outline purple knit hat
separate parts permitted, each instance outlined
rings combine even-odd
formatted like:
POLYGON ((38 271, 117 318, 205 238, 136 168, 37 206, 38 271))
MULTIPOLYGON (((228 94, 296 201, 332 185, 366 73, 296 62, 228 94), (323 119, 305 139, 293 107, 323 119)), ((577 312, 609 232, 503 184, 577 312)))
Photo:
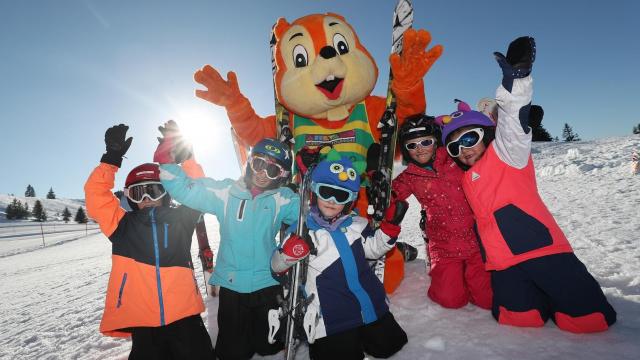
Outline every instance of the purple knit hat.
POLYGON ((446 140, 449 134, 460 128, 467 126, 474 125, 490 127, 495 127, 495 123, 491 119, 481 112, 471 110, 470 106, 465 102, 455 99, 458 104, 458 110, 448 115, 442 115, 437 117, 435 122, 441 126, 442 130, 442 143, 446 145, 446 140))

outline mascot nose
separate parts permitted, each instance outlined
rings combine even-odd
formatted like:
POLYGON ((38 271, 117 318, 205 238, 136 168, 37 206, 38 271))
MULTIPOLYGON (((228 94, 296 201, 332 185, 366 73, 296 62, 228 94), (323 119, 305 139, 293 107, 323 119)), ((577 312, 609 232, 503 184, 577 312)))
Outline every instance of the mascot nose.
POLYGON ((325 59, 329 59, 335 57, 337 54, 336 50, 331 46, 324 46, 320 51, 320 56, 325 59))

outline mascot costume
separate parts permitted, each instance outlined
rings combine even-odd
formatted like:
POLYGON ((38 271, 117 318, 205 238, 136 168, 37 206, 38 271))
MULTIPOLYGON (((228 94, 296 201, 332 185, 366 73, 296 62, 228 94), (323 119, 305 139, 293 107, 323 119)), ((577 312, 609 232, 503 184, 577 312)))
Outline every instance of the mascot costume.
MULTIPOLYGON (((379 140, 378 123, 385 109, 385 97, 371 95, 378 76, 377 65, 365 47, 361 44, 355 31, 342 15, 328 13, 308 15, 289 23, 283 18, 279 18, 273 29, 275 41, 273 53, 275 62, 274 83, 277 100, 289 113, 289 125, 295 141, 293 147, 294 153, 312 150, 328 145, 355 161, 366 161, 368 147, 379 140)), ((397 106, 396 114, 400 123, 409 115, 425 112, 426 106, 423 78, 442 52, 442 47, 438 45, 426 51, 432 37, 427 31, 408 29, 404 34, 402 54, 391 55, 390 62, 394 78, 391 87, 396 96, 397 106)), ((240 91, 235 72, 228 72, 226 81, 210 64, 195 72, 194 80, 204 86, 207 90, 196 90, 196 96, 225 108, 233 128, 244 145, 251 146, 263 138, 277 136, 277 123, 275 115, 264 117, 257 115, 250 102, 240 91)), ((387 267, 392 256, 399 258, 401 270, 385 271, 385 288, 389 294, 396 288, 403 276, 402 257, 396 249, 387 254, 387 267), (394 276, 394 280, 388 280, 387 276, 394 276)), ((356 207, 364 217, 368 205, 365 189, 363 184, 356 207)))

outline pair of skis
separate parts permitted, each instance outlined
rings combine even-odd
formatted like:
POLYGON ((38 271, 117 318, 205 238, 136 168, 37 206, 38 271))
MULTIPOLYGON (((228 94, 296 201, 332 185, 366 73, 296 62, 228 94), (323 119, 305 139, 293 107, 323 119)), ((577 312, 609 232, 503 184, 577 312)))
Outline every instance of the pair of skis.
MULTIPOLYGON (((390 68, 386 102, 386 108, 378 126, 380 130, 380 151, 378 157, 378 166, 373 177, 369 179, 370 183, 367 193, 370 205, 368 210, 371 217, 374 228, 377 228, 382 220, 391 200, 391 184, 393 177, 393 168, 396 148, 398 123, 396 115, 396 97, 392 90, 393 73, 390 68)), ((394 11, 391 54, 400 54, 402 50, 404 32, 412 27, 414 15, 412 4, 409 0, 398 0, 394 11)), ((375 261, 373 267, 374 273, 384 285, 385 275, 386 254, 375 261)))

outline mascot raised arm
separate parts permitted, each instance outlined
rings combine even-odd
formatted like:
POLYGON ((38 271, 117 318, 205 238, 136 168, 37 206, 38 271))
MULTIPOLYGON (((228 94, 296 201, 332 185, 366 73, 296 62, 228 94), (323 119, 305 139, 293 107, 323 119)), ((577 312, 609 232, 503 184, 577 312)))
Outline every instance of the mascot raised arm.
MULTIPOLYGON (((378 123, 385 109, 385 97, 370 95, 378 78, 378 69, 374 60, 357 36, 356 32, 343 16, 332 13, 307 15, 289 23, 283 18, 279 18, 273 30, 275 39, 274 52, 275 64, 274 81, 277 100, 289 111, 289 126, 295 140, 294 153, 310 151, 328 145, 355 161, 366 161, 367 151, 370 145, 379 140, 378 123)), ((426 106, 423 78, 442 52, 442 46, 438 45, 427 51, 431 38, 428 31, 408 29, 404 34, 402 53, 390 56, 390 63, 394 78, 391 84, 397 103, 396 113, 400 123, 409 115, 425 112, 426 106)), ((275 115, 264 117, 257 115, 250 102, 240 91, 236 75, 233 71, 228 72, 226 81, 210 64, 195 72, 194 79, 207 89, 195 91, 197 96, 225 108, 231 123, 242 143, 251 146, 261 139, 278 135, 275 115)), ((356 206, 361 215, 365 216, 368 203, 363 186, 356 206)))

